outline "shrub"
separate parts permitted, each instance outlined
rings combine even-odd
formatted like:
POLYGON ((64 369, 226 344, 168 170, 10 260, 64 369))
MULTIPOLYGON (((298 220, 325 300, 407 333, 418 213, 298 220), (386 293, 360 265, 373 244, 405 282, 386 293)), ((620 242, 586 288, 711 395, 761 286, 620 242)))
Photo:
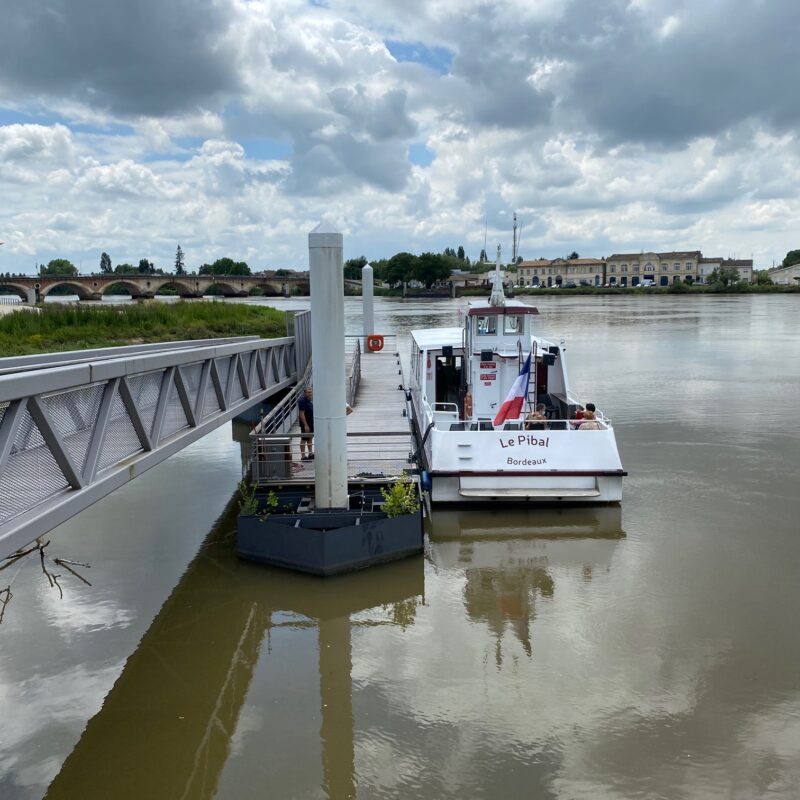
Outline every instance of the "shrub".
POLYGON ((417 512, 419 508, 419 498, 416 484, 407 476, 386 488, 381 488, 381 493, 384 499, 382 510, 391 518, 404 514, 412 514, 417 512))

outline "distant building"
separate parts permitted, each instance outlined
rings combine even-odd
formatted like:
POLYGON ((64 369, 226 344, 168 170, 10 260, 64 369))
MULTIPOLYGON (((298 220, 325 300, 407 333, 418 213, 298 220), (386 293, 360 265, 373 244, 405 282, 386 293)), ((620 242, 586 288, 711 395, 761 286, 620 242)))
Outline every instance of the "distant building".
POLYGON ((752 283, 754 278, 753 269, 753 263, 752 259, 724 259, 721 263, 721 268, 732 268, 737 270, 739 274, 739 280, 743 282, 752 283))
POLYGON ((696 281, 698 264, 702 256, 701 251, 671 251, 662 253, 650 252, 643 252, 632 254, 614 254, 606 259, 607 269, 605 282, 613 286, 636 286, 646 281, 662 286, 666 286, 685 280, 689 277, 696 281))
POLYGON ((529 261, 523 261, 518 265, 517 274, 517 281, 519 286, 563 287, 569 284, 591 286, 598 286, 604 283, 605 262, 601 259, 584 258, 574 259, 557 258, 552 260, 546 259, 540 259, 529 261))
POLYGON ((776 285, 795 285, 800 284, 800 263, 792 266, 775 268, 768 270, 768 276, 776 285))
POLYGON ((700 250, 684 251, 624 253, 614 254, 605 259, 580 258, 576 259, 540 259, 521 262, 518 267, 517 282, 519 286, 560 287, 570 285, 635 287, 645 282, 660 286, 667 286, 687 281, 705 284, 714 271, 724 267, 736 269, 741 282, 753 282, 753 260, 725 259, 718 257, 704 258, 700 250))

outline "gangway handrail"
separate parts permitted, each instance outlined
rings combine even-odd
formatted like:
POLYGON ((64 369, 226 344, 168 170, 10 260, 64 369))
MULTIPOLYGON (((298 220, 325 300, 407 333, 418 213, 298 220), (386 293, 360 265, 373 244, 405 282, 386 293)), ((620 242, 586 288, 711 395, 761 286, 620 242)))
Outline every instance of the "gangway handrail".
POLYGON ((242 338, 196 347, 166 342, 147 352, 85 361, 0 374, 0 477, 4 489, 0 501, 0 559, 28 543, 250 407, 297 383, 298 351, 311 352, 305 319, 296 336, 272 339, 242 338))
POLYGON ((227 337, 194 340, 183 340, 112 347, 65 351, 53 353, 24 355, 0 358, 0 374, 36 369, 45 369, 55 366, 63 366, 75 363, 82 363, 139 355, 168 350, 189 349, 212 346, 221 346, 227 344, 260 339, 256 334, 247 336, 227 337))

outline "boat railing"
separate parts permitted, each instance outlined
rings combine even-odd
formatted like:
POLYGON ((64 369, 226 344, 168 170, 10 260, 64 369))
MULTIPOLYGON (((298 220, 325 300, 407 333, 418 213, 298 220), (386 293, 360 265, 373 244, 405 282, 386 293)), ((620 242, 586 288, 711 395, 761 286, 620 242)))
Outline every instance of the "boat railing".
MULTIPOLYGON (((514 431, 535 433, 539 431, 578 431, 581 425, 589 420, 573 419, 549 419, 527 423, 522 420, 511 420, 496 426, 489 419, 465 421, 455 420, 440 424, 437 420, 436 429, 441 431, 456 432, 489 432, 514 431)), ((595 422, 599 424, 599 430, 611 430, 610 420, 597 418, 595 422)))
POLYGON ((442 402, 438 402, 434 404, 433 415, 433 421, 435 422, 437 429, 449 430, 451 424, 459 421, 459 409, 456 403, 442 402))

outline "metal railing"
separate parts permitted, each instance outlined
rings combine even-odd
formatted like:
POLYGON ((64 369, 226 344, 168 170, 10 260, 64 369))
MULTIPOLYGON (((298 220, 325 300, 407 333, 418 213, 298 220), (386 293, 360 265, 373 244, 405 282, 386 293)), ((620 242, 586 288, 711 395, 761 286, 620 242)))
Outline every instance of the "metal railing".
POLYGON ((347 381, 347 402, 350 406, 354 406, 361 378, 361 353, 360 338, 356 340, 347 381))
MULTIPOLYGON (((408 433, 385 433, 377 434, 371 433, 348 433, 347 438, 347 476, 349 481, 375 482, 383 484, 401 477, 412 465, 408 433)), ((315 477, 315 460, 302 461, 300 447, 301 433, 252 433, 251 438, 251 473, 253 483, 258 486, 265 486, 290 483, 312 483, 315 477)))
POLYGON ((65 354, 64 364, 18 368, 0 375, 0 558, 21 547, 238 414, 296 382, 296 339, 283 338, 270 340, 244 339, 196 347, 184 346, 127 354, 115 359, 109 350, 104 358, 81 360, 80 353, 65 354))

